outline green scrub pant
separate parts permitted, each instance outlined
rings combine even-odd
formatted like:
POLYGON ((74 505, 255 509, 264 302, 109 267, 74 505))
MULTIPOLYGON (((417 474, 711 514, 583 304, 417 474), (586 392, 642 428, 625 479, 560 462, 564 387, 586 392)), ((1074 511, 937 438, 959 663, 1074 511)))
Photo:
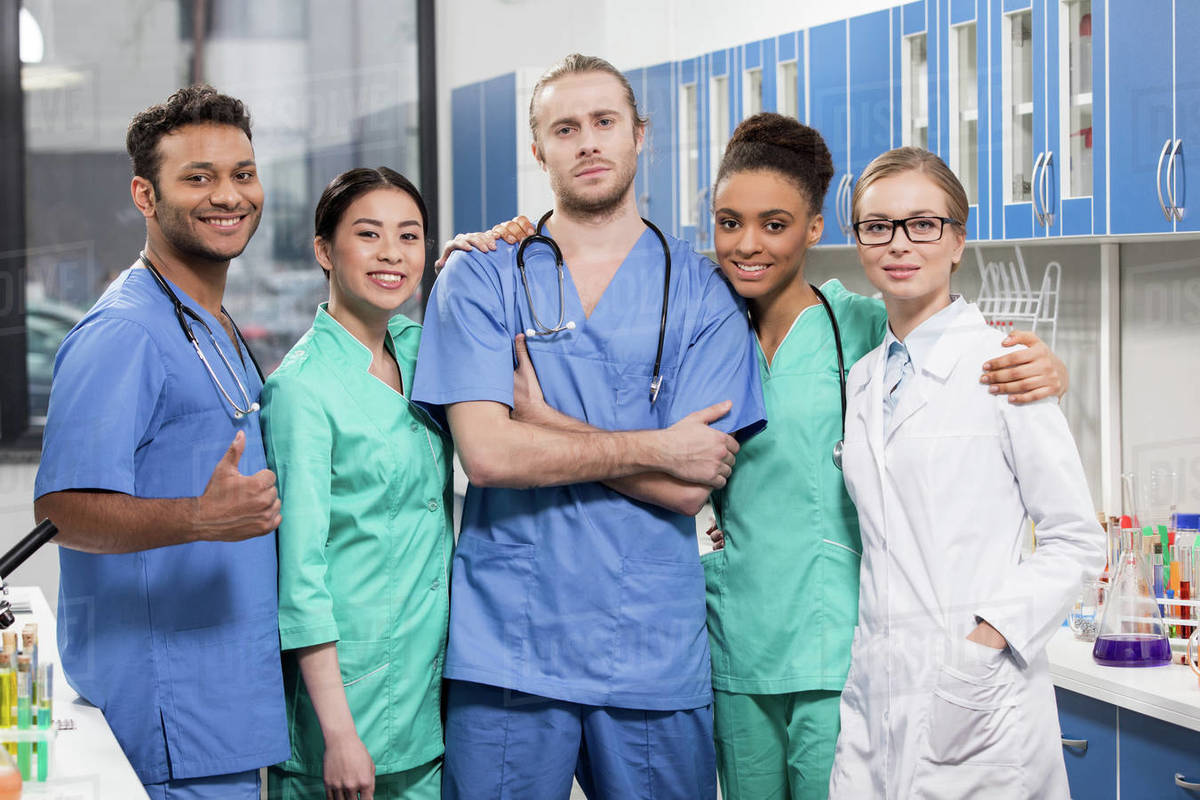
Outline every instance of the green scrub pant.
POLYGON ((724 800, 824 800, 827 796, 839 725, 840 691, 807 691, 779 694, 743 694, 714 690, 714 731, 720 788, 724 800))
MULTIPOLYGON (((442 758, 440 757, 430 762, 401 772, 376 776, 374 797, 378 800, 441 800, 442 758)), ((268 800, 326 800, 325 786, 321 777, 300 774, 272 767, 268 769, 268 800)))

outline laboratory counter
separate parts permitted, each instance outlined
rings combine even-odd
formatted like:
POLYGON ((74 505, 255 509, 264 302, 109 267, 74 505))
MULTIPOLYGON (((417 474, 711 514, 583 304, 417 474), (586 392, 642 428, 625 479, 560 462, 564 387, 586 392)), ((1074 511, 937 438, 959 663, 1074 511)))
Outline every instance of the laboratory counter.
POLYGON ((1092 643, 1075 639, 1069 628, 1062 628, 1047 647, 1051 675, 1055 685, 1065 758, 1072 796, 1080 800, 1200 799, 1200 684, 1195 673, 1180 663, 1144 669, 1100 666, 1092 658, 1092 643))
POLYGON ((147 794, 99 709, 79 697, 67 683, 60 667, 56 641, 56 621, 40 588, 34 587, 10 587, 9 593, 16 621, 11 630, 19 631, 26 623, 35 622, 38 626, 38 656, 41 663, 54 663, 53 717, 56 722, 70 720, 74 729, 59 730, 54 741, 49 779, 45 782, 26 781, 21 798, 37 798, 81 800, 135 800, 147 798, 147 794))

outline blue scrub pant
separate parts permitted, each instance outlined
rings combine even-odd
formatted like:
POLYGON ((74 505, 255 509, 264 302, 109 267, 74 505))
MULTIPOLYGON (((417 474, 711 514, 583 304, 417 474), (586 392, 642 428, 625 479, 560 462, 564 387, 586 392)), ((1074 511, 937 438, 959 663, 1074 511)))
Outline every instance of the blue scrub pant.
POLYGON ((260 775, 258 769, 243 772, 187 779, 169 780, 161 783, 143 784, 150 800, 260 800, 260 775))
POLYGON ((450 680, 447 687, 446 751, 443 772, 442 800, 568 800, 575 777, 590 800, 716 800, 716 777, 711 706, 683 711, 646 711, 582 705, 479 684, 450 680))

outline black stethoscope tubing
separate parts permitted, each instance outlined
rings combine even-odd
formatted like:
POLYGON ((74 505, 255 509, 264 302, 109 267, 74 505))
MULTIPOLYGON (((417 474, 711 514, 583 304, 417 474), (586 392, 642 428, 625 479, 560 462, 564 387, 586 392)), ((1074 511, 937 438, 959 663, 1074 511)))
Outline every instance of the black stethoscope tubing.
MULTIPOLYGON (((189 342, 197 352, 201 360, 220 391, 230 403, 240 417, 257 410, 258 403, 251 403, 247 392, 236 375, 232 373, 232 368, 216 340, 211 328, 194 310, 184 305, 153 263, 143 251, 139 255, 139 260, 150 272, 159 286, 171 301, 179 325, 189 342), (198 340, 188 324, 188 317, 202 325, 209 335, 235 381, 248 406, 245 411, 236 405, 220 383, 201 351, 198 340)), ((249 357, 261 382, 266 380, 260 365, 231 315, 221 305, 221 311, 229 321, 244 351, 249 357)))
MULTIPOLYGON (((553 210, 545 213, 538 221, 535 233, 525 238, 518 247, 516 260, 535 327, 526 331, 526 336, 538 336, 547 335, 574 328, 574 322, 563 323, 565 316, 564 263, 560 248, 552 238, 542 233, 543 227, 552 214, 553 210), (541 242, 548 245, 553 253, 558 274, 560 297, 560 318, 554 327, 545 326, 536 315, 530 290, 525 271, 524 252, 529 245, 541 242)), ((661 367, 668 313, 671 270, 671 257, 669 245, 660 229, 648 220, 642 217, 642 222, 656 235, 662 248, 665 266, 661 313, 653 375, 649 395, 650 404, 654 406, 662 384, 661 367)))
POLYGON ((845 420, 847 408, 846 380, 843 350, 839 327, 836 318, 828 301, 820 290, 811 283, 810 286, 822 304, 827 314, 833 331, 838 363, 841 406, 841 437, 834 446, 833 455, 833 462, 838 469, 842 470, 842 457, 845 433, 845 420))

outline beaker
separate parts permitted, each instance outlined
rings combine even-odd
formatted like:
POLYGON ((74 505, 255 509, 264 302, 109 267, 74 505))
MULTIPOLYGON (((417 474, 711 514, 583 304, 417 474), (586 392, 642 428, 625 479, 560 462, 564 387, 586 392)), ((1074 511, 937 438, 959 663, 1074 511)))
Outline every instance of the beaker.
POLYGON ((1122 545, 1116 571, 1110 575, 1109 587, 1102 608, 1101 621, 1093 651, 1094 661, 1105 666, 1139 667, 1166 665, 1171 662, 1171 650, 1154 593, 1146 560, 1141 552, 1139 532, 1128 530, 1122 533, 1122 545))
POLYGON ((1084 580, 1081 585, 1080 592, 1068 616, 1069 626, 1077 639, 1090 642, 1096 639, 1104 593, 1108 587, 1107 583, 1097 580, 1084 580))

